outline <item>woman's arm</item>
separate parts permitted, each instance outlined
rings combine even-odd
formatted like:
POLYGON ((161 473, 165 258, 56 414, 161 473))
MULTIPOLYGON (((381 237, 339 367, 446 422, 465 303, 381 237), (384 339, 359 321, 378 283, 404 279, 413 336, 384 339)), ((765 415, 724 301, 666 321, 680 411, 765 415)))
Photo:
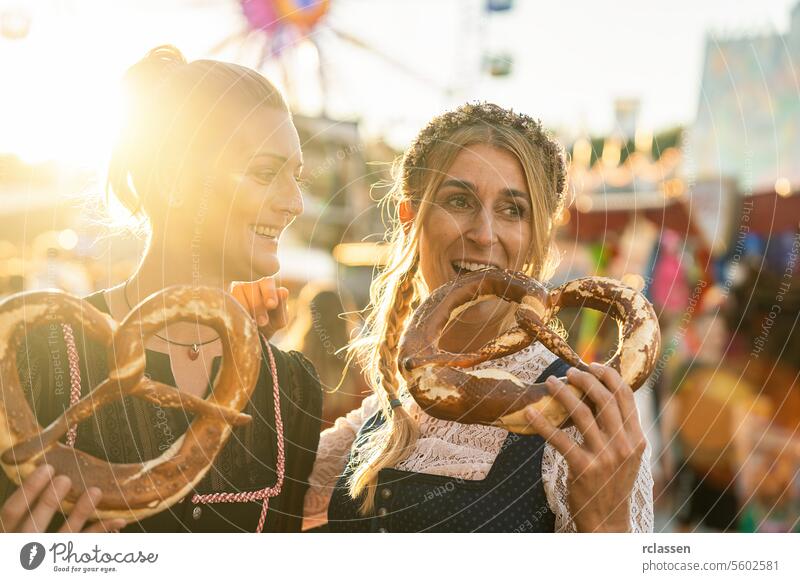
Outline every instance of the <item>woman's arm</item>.
POLYGON ((324 525, 327 521, 327 511, 332 493, 338 479, 344 471, 352 445, 359 430, 365 421, 377 411, 379 404, 376 395, 371 395, 363 400, 361 407, 336 420, 333 426, 321 433, 317 455, 309 481, 310 487, 305 496, 303 530, 324 525))

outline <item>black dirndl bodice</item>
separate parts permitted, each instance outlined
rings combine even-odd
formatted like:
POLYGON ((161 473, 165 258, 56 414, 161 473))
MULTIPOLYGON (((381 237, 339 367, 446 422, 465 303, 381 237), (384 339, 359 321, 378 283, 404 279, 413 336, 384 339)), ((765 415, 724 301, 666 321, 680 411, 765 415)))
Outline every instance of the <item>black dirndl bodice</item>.
MULTIPOLYGON (((509 434, 487 476, 478 481, 392 469, 380 470, 373 514, 362 516, 358 510, 359 502, 349 496, 346 483, 352 471, 348 458, 348 468, 338 481, 331 498, 328 513, 328 531, 337 532, 554 532, 555 517, 548 504, 542 481, 542 456, 546 444, 542 436, 509 434)), ((355 442, 359 443, 386 420, 379 411, 369 419, 360 430, 355 442)), ((545 369, 537 381, 542 381, 550 375, 564 376, 569 366, 559 358, 545 369)))

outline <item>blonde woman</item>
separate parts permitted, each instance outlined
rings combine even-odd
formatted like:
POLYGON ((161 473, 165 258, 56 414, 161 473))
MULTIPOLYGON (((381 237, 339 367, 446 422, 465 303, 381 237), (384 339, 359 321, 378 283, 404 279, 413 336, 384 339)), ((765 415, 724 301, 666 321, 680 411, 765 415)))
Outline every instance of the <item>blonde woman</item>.
MULTIPOLYGON (((445 421, 426 415, 405 390, 397 369, 398 341, 414 307, 429 292, 468 271, 487 266, 522 271, 546 281, 554 265, 554 218, 562 207, 566 167, 561 149, 535 120, 491 104, 466 105, 432 120, 406 153, 392 196, 398 216, 391 238, 392 259, 371 285, 372 310, 365 335, 353 346, 367 368, 374 395, 323 433, 305 501, 305 528, 327 524, 329 531, 652 531, 652 480, 645 452, 646 444, 630 389, 613 370, 594 365, 594 374, 568 370, 569 382, 585 391, 595 404, 596 416, 553 376, 563 376, 568 367, 540 344, 484 365, 503 368, 528 382, 546 379, 550 392, 569 410, 575 428, 559 429, 534 412, 528 417, 541 436, 518 436, 499 428, 445 421)), ((443 334, 440 345, 450 352, 469 352, 496 336, 511 320, 510 306, 499 301, 475 305, 443 334)))

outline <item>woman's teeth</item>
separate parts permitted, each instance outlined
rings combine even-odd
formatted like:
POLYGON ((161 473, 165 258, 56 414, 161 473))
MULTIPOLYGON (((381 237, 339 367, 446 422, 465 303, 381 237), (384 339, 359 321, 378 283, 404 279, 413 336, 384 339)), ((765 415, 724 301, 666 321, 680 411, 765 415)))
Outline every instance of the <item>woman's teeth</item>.
POLYGON ((276 228, 263 225, 250 225, 250 229, 258 236, 269 238, 277 238, 280 232, 280 230, 276 228))
POLYGON ((452 263, 454 268, 457 272, 464 271, 468 271, 470 272, 490 268, 496 268, 496 266, 491 264, 476 263, 472 262, 460 261, 456 261, 452 263))

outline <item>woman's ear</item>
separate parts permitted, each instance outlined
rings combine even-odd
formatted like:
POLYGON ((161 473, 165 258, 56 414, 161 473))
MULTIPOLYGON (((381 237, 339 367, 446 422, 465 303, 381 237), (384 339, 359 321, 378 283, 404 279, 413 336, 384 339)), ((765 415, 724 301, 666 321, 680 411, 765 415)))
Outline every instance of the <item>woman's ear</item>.
POLYGON ((410 199, 404 199, 399 206, 399 218, 405 232, 408 232, 413 224, 417 211, 410 199))

